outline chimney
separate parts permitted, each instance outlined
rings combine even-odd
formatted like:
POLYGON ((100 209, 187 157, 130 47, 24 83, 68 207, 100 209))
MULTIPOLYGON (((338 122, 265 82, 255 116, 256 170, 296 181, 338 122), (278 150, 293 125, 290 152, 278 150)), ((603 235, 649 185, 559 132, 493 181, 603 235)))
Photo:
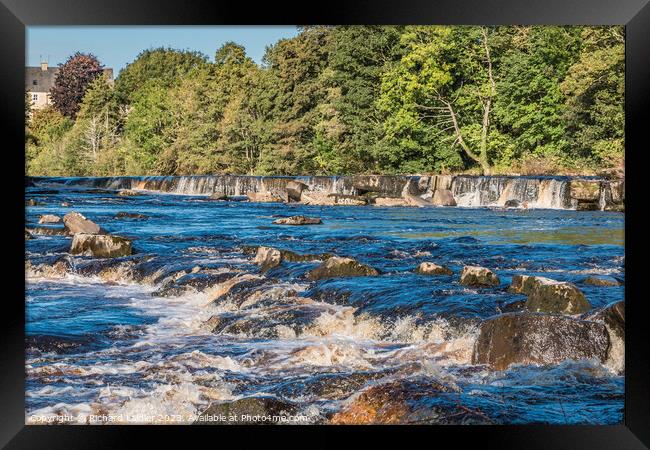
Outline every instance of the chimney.
POLYGON ((43 71, 47 71, 48 69, 48 62, 41 62, 40 64, 42 72, 43 71))

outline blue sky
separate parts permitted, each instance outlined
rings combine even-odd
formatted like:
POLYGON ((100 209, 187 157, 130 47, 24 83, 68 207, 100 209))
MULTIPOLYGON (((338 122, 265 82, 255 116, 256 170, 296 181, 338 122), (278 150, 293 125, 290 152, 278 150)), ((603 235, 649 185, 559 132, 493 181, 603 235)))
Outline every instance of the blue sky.
POLYGON ((151 48, 164 46, 179 49, 199 50, 213 60, 215 51, 225 42, 234 41, 244 46, 249 56, 260 64, 266 47, 281 39, 295 36, 298 32, 295 26, 99 26, 36 26, 27 28, 27 65, 32 66, 39 66, 41 58, 49 61, 50 67, 64 62, 69 56, 77 51, 93 53, 107 67, 113 68, 116 74, 128 63, 134 60, 141 51, 151 48))

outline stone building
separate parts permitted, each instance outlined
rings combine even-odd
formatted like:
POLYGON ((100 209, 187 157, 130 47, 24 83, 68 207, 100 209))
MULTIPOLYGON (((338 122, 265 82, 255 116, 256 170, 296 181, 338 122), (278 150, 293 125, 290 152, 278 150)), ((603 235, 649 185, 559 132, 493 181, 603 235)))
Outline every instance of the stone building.
MULTIPOLYGON (((40 67, 26 67, 25 88, 31 100, 33 109, 41 109, 51 104, 50 91, 54 84, 56 75, 59 71, 59 67, 50 68, 47 62, 41 62, 40 67)), ((108 78, 109 82, 113 82, 113 68, 105 68, 104 71, 108 78)))

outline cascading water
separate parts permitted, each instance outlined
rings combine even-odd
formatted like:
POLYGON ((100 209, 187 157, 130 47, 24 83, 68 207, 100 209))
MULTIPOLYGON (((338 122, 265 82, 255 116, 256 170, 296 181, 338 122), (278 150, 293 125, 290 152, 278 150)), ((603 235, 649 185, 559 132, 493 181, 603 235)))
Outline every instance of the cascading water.
MULTIPOLYGON (((266 177, 241 175, 202 175, 197 176, 152 176, 142 177, 30 178, 33 183, 44 186, 48 185, 116 190, 121 189, 130 189, 170 193, 182 195, 210 195, 215 193, 231 196, 245 195, 249 192, 263 192, 284 193, 288 182, 296 180, 306 184, 310 191, 329 194, 350 195, 362 195, 369 192, 380 196, 401 197, 404 193, 430 200, 435 189, 449 189, 459 207, 497 207, 512 206, 526 208, 557 209, 578 209, 578 201, 570 196, 572 177, 467 176, 463 175, 451 176, 273 176, 266 177)), ((595 200, 596 208, 602 210, 607 209, 612 200, 613 185, 620 181, 590 180, 600 183, 599 197, 595 200)))

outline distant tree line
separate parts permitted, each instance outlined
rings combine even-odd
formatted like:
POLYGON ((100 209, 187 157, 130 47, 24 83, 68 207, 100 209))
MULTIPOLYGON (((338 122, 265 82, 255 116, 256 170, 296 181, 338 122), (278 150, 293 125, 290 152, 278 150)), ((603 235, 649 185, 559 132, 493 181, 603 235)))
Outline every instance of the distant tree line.
POLYGON ((77 53, 62 65, 52 92, 54 107, 30 112, 26 99, 26 173, 33 175, 112 175, 241 173, 246 174, 320 174, 468 172, 481 173, 535 173, 586 172, 621 164, 624 156, 624 28, 618 27, 492 26, 312 26, 300 28, 298 35, 268 47, 261 66, 247 56, 243 47, 231 41, 216 51, 213 61, 201 53, 163 48, 146 50, 122 70, 113 85, 106 79, 95 56, 77 53))

